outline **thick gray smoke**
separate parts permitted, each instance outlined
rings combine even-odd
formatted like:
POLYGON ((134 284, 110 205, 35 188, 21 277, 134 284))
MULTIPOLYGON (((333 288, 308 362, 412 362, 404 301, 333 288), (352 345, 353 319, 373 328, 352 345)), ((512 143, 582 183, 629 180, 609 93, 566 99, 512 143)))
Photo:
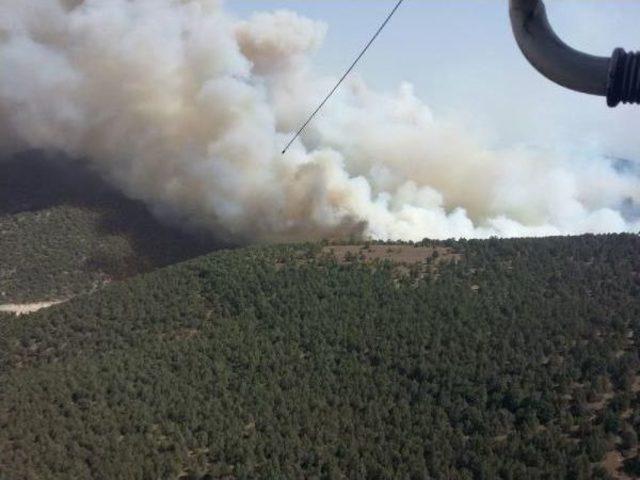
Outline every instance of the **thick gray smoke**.
POLYGON ((155 210, 187 224, 201 226, 243 241, 312 238, 357 232, 379 239, 509 236, 639 231, 640 222, 625 212, 640 202, 640 180, 606 159, 519 148, 495 152, 461 126, 435 118, 407 84, 393 94, 377 93, 356 77, 285 157, 279 154, 291 135, 332 82, 312 75, 308 55, 323 42, 325 26, 288 12, 258 14, 246 22, 233 19, 216 0, 0 0, 0 152, 6 154, 28 148, 51 149, 87 159, 127 194, 151 204, 155 210))

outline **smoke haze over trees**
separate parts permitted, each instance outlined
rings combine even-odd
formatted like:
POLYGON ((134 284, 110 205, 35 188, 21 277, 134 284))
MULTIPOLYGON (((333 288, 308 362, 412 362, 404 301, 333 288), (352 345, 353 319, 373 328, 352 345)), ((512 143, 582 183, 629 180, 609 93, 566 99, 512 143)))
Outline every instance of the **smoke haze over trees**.
POLYGON ((221 246, 207 234, 185 233, 183 229, 166 226, 153 216, 142 202, 130 200, 105 182, 84 164, 33 152, 0 162, 0 305, 19 303, 60 301, 93 291, 107 283, 120 280, 211 252, 221 246))

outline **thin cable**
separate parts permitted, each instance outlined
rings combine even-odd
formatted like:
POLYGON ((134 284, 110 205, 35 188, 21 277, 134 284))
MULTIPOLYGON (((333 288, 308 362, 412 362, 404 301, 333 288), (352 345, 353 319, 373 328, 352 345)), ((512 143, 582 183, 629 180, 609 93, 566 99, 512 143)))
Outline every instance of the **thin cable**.
POLYGON ((355 60, 326 97, 318 107, 311 115, 298 131, 282 152, 283 156, 295 141, 302 133, 329 100, 335 93, 344 81, 354 69, 393 17, 405 0, 399 0, 396 5, 376 32, 355 60))

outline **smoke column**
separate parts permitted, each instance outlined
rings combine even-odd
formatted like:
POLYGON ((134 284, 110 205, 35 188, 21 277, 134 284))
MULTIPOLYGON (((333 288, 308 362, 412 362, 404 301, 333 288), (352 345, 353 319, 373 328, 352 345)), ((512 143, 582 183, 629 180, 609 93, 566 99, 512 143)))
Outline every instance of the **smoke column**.
POLYGON ((71 157, 84 158, 129 196, 145 201, 160 215, 186 225, 207 228, 221 236, 245 242, 306 239, 358 233, 376 239, 406 239, 505 236, 528 236, 640 230, 636 207, 640 202, 640 177, 608 158, 522 148, 493 150, 460 125, 438 118, 416 97, 410 84, 401 85, 394 94, 372 91, 361 79, 352 79, 285 157, 280 154, 289 137, 336 79, 314 78, 308 55, 322 43, 326 26, 285 11, 257 14, 245 22, 231 17, 218 0, 0 0, 0 153, 4 156, 30 148, 63 152, 71 157))

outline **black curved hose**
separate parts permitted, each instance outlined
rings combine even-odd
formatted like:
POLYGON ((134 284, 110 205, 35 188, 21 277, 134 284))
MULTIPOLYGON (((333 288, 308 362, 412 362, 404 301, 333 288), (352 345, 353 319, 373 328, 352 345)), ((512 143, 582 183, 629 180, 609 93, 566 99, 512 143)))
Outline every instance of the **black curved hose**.
POLYGON ((608 106, 614 107, 622 103, 631 103, 640 104, 640 53, 629 53, 617 48, 611 58, 593 56, 578 51, 565 44, 555 33, 549 22, 543 0, 510 0, 510 16, 515 37, 520 48, 527 59, 538 71, 551 80, 567 88, 584 93, 607 97, 608 106))

